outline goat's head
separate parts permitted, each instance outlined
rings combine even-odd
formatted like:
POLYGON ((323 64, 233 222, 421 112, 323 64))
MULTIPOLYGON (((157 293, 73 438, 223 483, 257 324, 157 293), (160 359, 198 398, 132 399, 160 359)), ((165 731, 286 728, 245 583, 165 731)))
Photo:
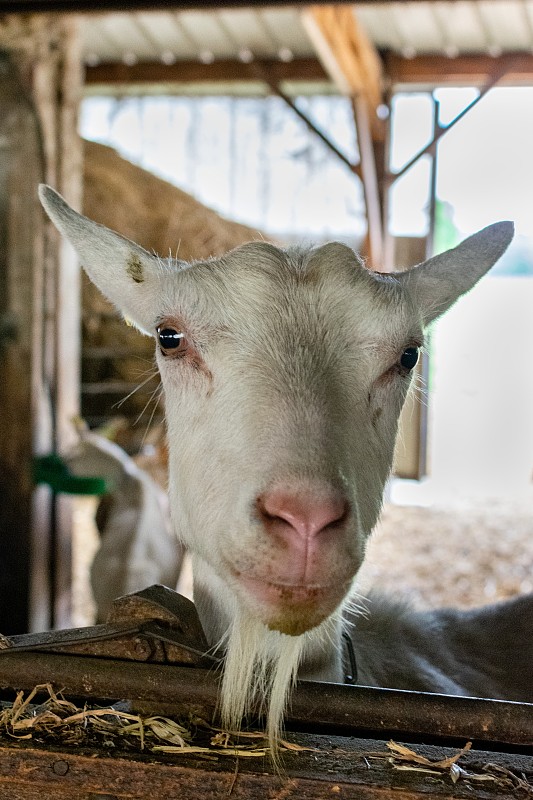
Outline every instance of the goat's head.
POLYGON ((194 554, 199 593, 211 584, 210 603, 216 597, 219 624, 203 619, 213 640, 222 634, 230 619, 241 609, 268 629, 295 637, 319 626, 338 611, 350 589, 363 557, 365 542, 378 517, 384 485, 391 468, 398 416, 411 381, 426 324, 443 312, 481 277, 504 252, 512 237, 512 223, 498 223, 471 237, 455 249, 405 273, 384 276, 367 270, 352 250, 342 244, 329 244, 310 250, 281 250, 263 241, 242 246, 221 258, 191 264, 151 255, 133 243, 77 214, 50 188, 41 189, 41 199, 52 220, 76 248, 90 277, 108 298, 143 331, 155 337, 157 358, 164 388, 169 441, 171 507, 178 534, 194 554))

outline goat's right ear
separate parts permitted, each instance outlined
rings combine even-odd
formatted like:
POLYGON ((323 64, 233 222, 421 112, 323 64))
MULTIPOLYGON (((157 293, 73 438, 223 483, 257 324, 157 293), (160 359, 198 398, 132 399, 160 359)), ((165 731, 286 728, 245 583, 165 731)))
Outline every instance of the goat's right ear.
POLYGON ((57 192, 47 185, 40 185, 39 194, 42 205, 56 227, 72 245, 78 254, 82 264, 91 279, 105 296, 130 320, 144 332, 153 335, 158 315, 157 301, 159 296, 164 270, 160 260, 133 242, 74 211, 57 192))

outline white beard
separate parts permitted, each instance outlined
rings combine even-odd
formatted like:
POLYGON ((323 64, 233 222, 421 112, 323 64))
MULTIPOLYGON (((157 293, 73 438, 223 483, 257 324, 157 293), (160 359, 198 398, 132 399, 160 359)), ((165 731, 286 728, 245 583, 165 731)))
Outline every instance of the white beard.
MULTIPOLYGON (((314 629, 299 636, 291 636, 271 630, 240 606, 221 645, 226 651, 221 694, 221 717, 224 728, 230 731, 239 731, 242 719, 248 714, 257 713, 266 714, 266 734, 274 758, 282 729, 283 718, 290 692, 295 684, 300 663, 310 655, 315 658, 332 647, 333 629, 337 627, 339 617, 335 615, 314 629)), ((299 677, 315 677, 313 674, 299 677)))
POLYGON ((344 626, 342 606, 317 627, 299 636, 290 636, 268 628, 241 603, 203 559, 192 557, 195 586, 195 603, 208 640, 212 645, 212 652, 225 653, 219 708, 221 721, 226 731, 240 731, 243 718, 249 716, 251 720, 259 714, 266 716, 266 733, 274 760, 282 728, 283 718, 289 696, 297 677, 304 680, 338 682, 343 680, 342 659, 339 644, 344 626))

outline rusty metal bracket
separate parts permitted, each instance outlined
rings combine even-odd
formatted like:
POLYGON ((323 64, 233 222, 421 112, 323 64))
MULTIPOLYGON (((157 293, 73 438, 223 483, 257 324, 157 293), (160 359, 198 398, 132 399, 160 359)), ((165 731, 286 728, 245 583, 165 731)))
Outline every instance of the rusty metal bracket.
POLYGON ((155 585, 142 591, 121 597, 114 601, 107 623, 89 627, 3 637, 0 643, 0 656, 9 653, 33 653, 40 652, 77 655, 131 661, 201 667, 210 667, 218 663, 218 659, 207 654, 209 647, 194 605, 190 600, 163 586, 155 585))

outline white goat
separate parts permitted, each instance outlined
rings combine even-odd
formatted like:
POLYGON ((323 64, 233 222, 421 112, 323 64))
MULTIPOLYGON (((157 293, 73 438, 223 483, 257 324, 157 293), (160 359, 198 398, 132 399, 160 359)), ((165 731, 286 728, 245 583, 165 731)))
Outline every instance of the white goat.
MULTIPOLYGON (((343 681, 343 617, 369 536, 379 515, 384 485, 390 472, 399 415, 423 341, 423 328, 475 284, 503 253, 514 235, 511 222, 493 224, 452 250, 402 274, 382 275, 368 271, 350 248, 336 242, 313 249, 281 249, 261 241, 241 246, 223 257, 191 264, 154 256, 124 238, 74 212, 51 188, 41 187, 41 202, 58 228, 75 247, 88 274, 105 295, 144 332, 155 337, 157 358, 165 393, 170 463, 170 503, 176 533, 192 552, 195 600, 209 643, 226 647, 221 710, 226 724, 235 728, 256 699, 268 698, 267 730, 273 742, 278 734, 289 689, 296 677, 333 681, 343 681)), ((435 680, 431 683, 430 647, 419 625, 431 624, 431 644, 444 647, 453 618, 439 628, 434 617, 377 609, 377 628, 362 619, 352 636, 365 683, 386 682, 387 665, 371 654, 373 637, 379 651, 387 632, 407 637, 402 645, 389 641, 388 663, 405 677, 409 672, 419 688, 466 687, 453 677, 442 676, 446 660, 437 649, 435 680), (403 672, 394 659, 403 657, 415 626, 422 649, 419 658, 410 649, 403 672), (359 629, 366 638, 363 648, 358 647, 359 629)))
POLYGON ((168 497, 152 478, 133 461, 121 447, 95 432, 81 431, 79 443, 64 457, 72 473, 79 475, 104 477, 109 485, 109 491, 105 498, 105 512, 96 513, 101 542, 91 567, 91 585, 97 609, 97 622, 105 622, 115 598, 159 583, 174 588, 179 578, 183 552, 171 529, 169 522, 168 497))

